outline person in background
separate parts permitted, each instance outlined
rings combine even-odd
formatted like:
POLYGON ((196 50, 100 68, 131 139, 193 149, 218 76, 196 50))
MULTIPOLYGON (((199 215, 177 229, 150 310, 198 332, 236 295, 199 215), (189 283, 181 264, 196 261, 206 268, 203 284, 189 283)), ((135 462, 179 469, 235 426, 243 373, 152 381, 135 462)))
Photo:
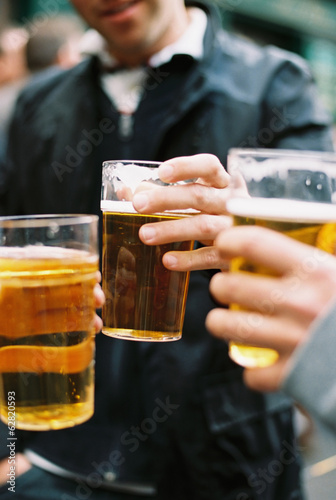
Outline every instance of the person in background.
POLYGON ((85 31, 84 24, 79 17, 72 15, 58 15, 49 18, 43 23, 36 28, 33 23, 29 33, 29 37, 25 49, 26 60, 29 71, 33 74, 51 67, 59 67, 64 69, 68 69, 80 62, 82 58, 80 51, 80 43, 85 31))
POLYGON ((27 69, 24 52, 28 36, 27 32, 24 28, 15 26, 9 26, 0 30, 0 87, 8 83, 24 78, 27 73, 27 69))
MULTIPOLYGON (((5 162, 5 154, 8 129, 17 97, 22 90, 33 78, 36 82, 41 72, 47 69, 51 72, 60 70, 58 68, 67 69, 78 63, 82 58, 79 47, 80 40, 84 33, 84 25, 78 16, 69 16, 57 15, 49 18, 37 25, 32 22, 26 27, 7 27, 0 35, 0 171, 6 171, 6 165, 2 166, 5 162)), ((3 180, 0 174, 0 193, 3 180)))
MULTIPOLYGON (((73 4, 90 27, 100 34, 90 55, 74 68, 40 78, 36 84, 29 85, 20 96, 10 128, 6 175, 0 203, 2 214, 39 213, 100 213, 101 165, 105 159, 138 159, 163 161, 172 158, 207 152, 217 156, 220 161, 203 157, 188 173, 187 179, 198 179, 166 204, 188 204, 203 211, 200 225, 207 213, 216 216, 216 225, 225 225, 227 220, 218 215, 223 209, 214 205, 229 182, 224 167, 229 147, 265 145, 273 147, 327 150, 332 148, 330 118, 320 103, 310 71, 299 57, 274 47, 260 47, 222 31, 220 16, 213 4, 201 1, 165 0, 73 0, 73 4)), ((205 327, 206 314, 217 305, 209 293, 209 282, 214 271, 192 272, 182 340, 164 344, 121 341, 98 335, 96 339, 96 406, 93 418, 81 426, 61 431, 38 433, 18 432, 17 454, 26 466, 25 475, 16 477, 16 490, 21 498, 62 499, 84 497, 97 500, 171 499, 180 500, 267 500, 302 499, 300 460, 295 443, 291 402, 281 394, 260 394, 245 388, 241 369, 229 359, 225 343, 209 335, 205 327), (284 443, 288 443, 290 457, 282 471, 260 487, 258 473, 282 455, 284 443)), ((4 446, 0 453, 5 464, 8 451, 4 446)), ((6 485, 0 492, 6 500, 6 485)))
POLYGON ((0 31, 0 164, 4 157, 5 150, 7 129, 10 117, 17 95, 21 91, 27 80, 28 76, 28 70, 25 58, 25 46, 27 41, 28 35, 27 31, 23 28, 14 26, 8 26, 0 31))
POLYGON ((31 78, 36 78, 39 72, 48 68, 70 68, 79 62, 82 58, 79 48, 79 44, 84 32, 84 25, 77 16, 68 16, 58 15, 46 19, 43 23, 36 25, 32 23, 26 27, 7 27, 0 35, 0 157, 4 155, 7 131, 17 97, 21 91, 31 78))

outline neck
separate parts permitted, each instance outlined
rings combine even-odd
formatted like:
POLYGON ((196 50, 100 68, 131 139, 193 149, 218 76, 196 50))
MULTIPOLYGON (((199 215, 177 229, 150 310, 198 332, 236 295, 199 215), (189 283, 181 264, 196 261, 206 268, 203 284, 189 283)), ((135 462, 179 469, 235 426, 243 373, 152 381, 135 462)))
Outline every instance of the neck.
POLYGON ((113 57, 117 59, 120 64, 127 67, 137 67, 147 63, 148 60, 155 54, 169 45, 177 41, 181 37, 188 27, 190 22, 190 16, 188 10, 183 6, 180 10, 175 12, 173 17, 168 24, 167 22, 168 27, 161 34, 154 43, 151 39, 147 47, 143 47, 139 46, 137 51, 134 47, 128 52, 124 51, 122 53, 118 52, 111 48, 110 47, 110 52, 113 57))

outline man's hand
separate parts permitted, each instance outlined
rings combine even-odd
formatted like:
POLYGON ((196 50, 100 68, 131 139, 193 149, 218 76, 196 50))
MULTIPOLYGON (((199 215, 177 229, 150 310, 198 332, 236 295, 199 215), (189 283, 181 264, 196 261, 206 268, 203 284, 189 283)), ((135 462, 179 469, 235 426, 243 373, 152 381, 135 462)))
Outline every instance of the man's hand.
POLYGON ((210 290, 216 300, 221 304, 237 303, 247 311, 236 311, 225 309, 215 309, 208 314, 206 324, 209 331, 216 336, 227 340, 242 341, 239 332, 244 331, 244 342, 258 346, 271 348, 279 351, 279 358, 275 365, 265 368, 246 369, 244 374, 246 382, 251 388, 264 391, 275 390, 279 388, 285 376, 290 358, 296 347, 307 338, 311 324, 336 297, 336 257, 270 230, 258 227, 241 226, 231 228, 220 233, 215 243, 221 258, 230 260, 234 257, 241 256, 252 262, 263 265, 273 270, 276 277, 259 276, 247 273, 217 273, 211 281, 210 290))
POLYGON ((226 262, 219 257, 218 250, 213 246, 213 242, 219 231, 231 226, 231 218, 227 216, 226 207, 226 201, 228 193, 229 176, 215 155, 201 154, 196 156, 175 158, 163 163, 159 168, 159 175, 162 181, 169 183, 174 183, 182 181, 191 181, 182 185, 153 189, 136 194, 133 199, 133 204, 136 210, 141 213, 153 213, 168 210, 182 211, 191 208, 199 213, 180 219, 145 225, 140 229, 140 238, 145 244, 152 245, 162 244, 176 241, 197 240, 208 247, 189 252, 168 252, 163 258, 163 263, 168 269, 181 271, 203 269, 226 268, 226 262))

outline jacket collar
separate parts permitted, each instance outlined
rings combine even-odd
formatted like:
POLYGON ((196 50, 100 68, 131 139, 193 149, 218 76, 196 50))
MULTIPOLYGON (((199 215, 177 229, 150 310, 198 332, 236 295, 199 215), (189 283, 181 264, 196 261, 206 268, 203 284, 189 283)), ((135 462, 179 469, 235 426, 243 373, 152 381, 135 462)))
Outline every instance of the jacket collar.
POLYGON ((185 0, 185 5, 188 7, 196 7, 202 10, 206 13, 208 20, 207 28, 204 40, 204 56, 206 57, 211 50, 214 42, 214 35, 221 30, 222 26, 222 22, 220 12, 218 8, 212 3, 200 0, 185 0))

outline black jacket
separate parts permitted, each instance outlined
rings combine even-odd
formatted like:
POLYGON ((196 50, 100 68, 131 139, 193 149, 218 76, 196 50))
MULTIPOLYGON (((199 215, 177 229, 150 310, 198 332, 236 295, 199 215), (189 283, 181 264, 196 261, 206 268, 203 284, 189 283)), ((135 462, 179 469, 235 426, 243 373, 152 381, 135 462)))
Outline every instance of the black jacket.
MULTIPOLYGON (((204 60, 196 62, 185 56, 176 56, 170 63, 150 70, 143 97, 127 135, 122 133, 119 115, 99 87, 98 78, 99 64, 95 58, 85 60, 75 68, 32 84, 21 94, 11 128, 8 161, 0 179, 3 213, 99 213, 101 166, 102 160, 119 158, 159 160, 205 152, 216 154, 225 166, 228 148, 256 146, 323 150, 332 148, 330 120, 318 101, 314 82, 304 62, 298 57, 273 47, 261 48, 221 31, 219 15, 204 5, 209 15, 204 60)), ((203 327, 207 313, 215 305, 208 291, 210 272, 193 272, 191 278, 183 337, 180 341, 163 345, 122 341, 98 335, 96 360, 96 409, 94 417, 88 422, 72 429, 42 433, 20 432, 22 446, 77 474, 105 474, 105 484, 118 485, 120 481, 152 484, 159 490, 159 499, 278 500, 301 499, 298 455, 295 448, 290 403, 281 394, 265 395, 247 390, 241 379, 242 370, 228 358, 226 344, 210 336, 203 327), (270 470, 275 461, 279 467, 270 470)))

